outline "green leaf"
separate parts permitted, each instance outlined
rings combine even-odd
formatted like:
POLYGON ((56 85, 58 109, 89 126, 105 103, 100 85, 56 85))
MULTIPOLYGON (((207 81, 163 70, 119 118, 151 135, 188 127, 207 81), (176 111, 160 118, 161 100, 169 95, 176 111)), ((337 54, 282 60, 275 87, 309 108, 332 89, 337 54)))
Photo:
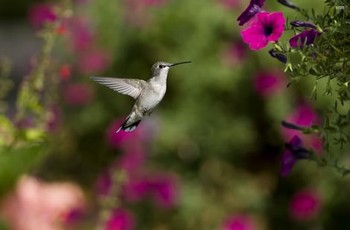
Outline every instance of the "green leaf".
POLYGON ((8 191, 15 183, 18 177, 23 174, 31 170, 34 166, 38 164, 45 154, 45 150, 47 145, 46 143, 38 143, 36 144, 29 144, 23 147, 10 149, 11 148, 0 148, 0 195, 2 195, 8 191))

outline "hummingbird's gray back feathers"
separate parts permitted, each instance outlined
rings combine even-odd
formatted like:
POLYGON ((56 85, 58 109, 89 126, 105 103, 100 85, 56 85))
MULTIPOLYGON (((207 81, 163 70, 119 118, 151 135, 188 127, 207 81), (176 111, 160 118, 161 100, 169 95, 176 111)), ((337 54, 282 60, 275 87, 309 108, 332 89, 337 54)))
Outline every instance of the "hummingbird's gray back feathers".
POLYGON ((91 79, 116 91, 122 94, 131 96, 135 99, 138 98, 142 90, 147 83, 145 81, 137 79, 129 79, 119 78, 99 77, 91 77, 91 79))

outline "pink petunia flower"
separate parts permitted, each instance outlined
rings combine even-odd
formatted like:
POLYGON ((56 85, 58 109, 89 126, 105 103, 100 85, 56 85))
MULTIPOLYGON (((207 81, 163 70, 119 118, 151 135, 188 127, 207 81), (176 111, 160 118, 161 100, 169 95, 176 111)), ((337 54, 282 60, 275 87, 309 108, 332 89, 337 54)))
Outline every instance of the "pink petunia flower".
POLYGON ((321 200, 320 196, 316 191, 312 190, 302 190, 295 194, 292 198, 289 205, 289 209, 291 217, 296 220, 301 221, 305 221, 310 220, 316 217, 320 211, 321 205, 321 200))
POLYGON ((126 210, 122 209, 117 209, 115 210, 114 210, 111 216, 108 221, 107 221, 104 229, 107 230, 133 230, 135 227, 135 219, 132 213, 126 210))
POLYGON ((28 19, 30 23, 34 28, 38 29, 48 22, 52 22, 56 20, 57 18, 57 16, 54 11, 52 5, 44 3, 36 3, 38 4, 34 4, 29 10, 28 15, 28 19))
POLYGON ((282 12, 271 12, 273 13, 265 12, 260 12, 255 15, 255 17, 249 26, 249 27, 242 31, 241 34, 242 38, 245 43, 249 44, 249 47, 253 50, 259 50, 265 47, 269 42, 273 42, 277 41, 282 35, 284 31, 285 19, 282 12))
POLYGON ((237 215, 234 215, 225 220, 221 228, 221 230, 256 230, 257 228, 252 218, 246 215, 239 214, 235 214, 237 215))

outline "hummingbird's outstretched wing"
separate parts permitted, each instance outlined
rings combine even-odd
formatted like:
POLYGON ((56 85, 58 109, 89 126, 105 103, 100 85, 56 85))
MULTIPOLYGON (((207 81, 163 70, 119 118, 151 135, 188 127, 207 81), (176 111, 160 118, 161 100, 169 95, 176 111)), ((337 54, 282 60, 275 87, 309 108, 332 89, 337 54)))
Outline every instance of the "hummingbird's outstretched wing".
POLYGON ((104 77, 91 77, 91 79, 116 91, 122 94, 128 95, 134 98, 134 99, 138 98, 142 90, 144 85, 147 84, 146 81, 137 79, 114 78, 104 77))

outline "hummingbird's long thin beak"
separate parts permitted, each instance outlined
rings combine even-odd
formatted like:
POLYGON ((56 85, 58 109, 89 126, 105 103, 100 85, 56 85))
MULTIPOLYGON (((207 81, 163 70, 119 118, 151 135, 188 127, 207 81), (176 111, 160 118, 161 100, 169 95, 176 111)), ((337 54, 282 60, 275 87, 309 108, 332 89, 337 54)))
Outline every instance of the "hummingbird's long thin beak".
POLYGON ((177 65, 184 64, 191 63, 191 61, 183 61, 185 62, 180 62, 172 64, 169 66, 172 67, 177 65))

